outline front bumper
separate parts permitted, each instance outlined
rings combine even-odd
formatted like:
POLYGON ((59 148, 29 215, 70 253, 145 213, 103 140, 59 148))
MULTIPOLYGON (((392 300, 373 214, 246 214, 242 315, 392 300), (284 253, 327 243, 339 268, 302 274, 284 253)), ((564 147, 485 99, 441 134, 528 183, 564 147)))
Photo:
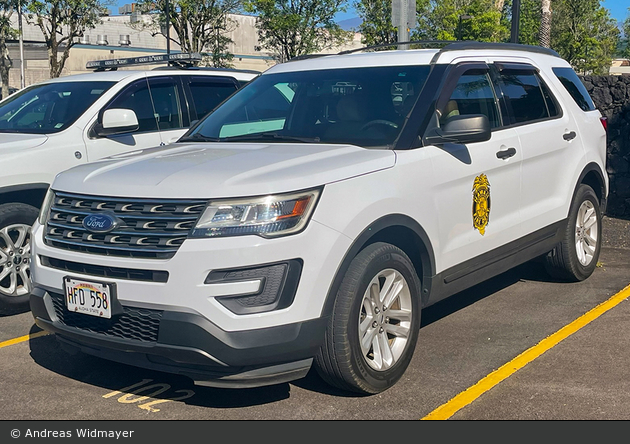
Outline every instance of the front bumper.
POLYGON ((71 313, 65 308, 63 295, 35 287, 30 298, 30 306, 37 325, 44 330, 55 333, 64 350, 73 353, 79 351, 111 360, 150 369, 183 375, 192 379, 199 385, 222 387, 252 387, 291 381, 305 376, 322 341, 327 321, 324 317, 297 323, 247 331, 229 332, 222 330, 208 320, 197 314, 163 310, 151 310, 126 306, 124 315, 109 320, 71 313), (72 314, 81 317, 79 322, 72 318, 72 314))

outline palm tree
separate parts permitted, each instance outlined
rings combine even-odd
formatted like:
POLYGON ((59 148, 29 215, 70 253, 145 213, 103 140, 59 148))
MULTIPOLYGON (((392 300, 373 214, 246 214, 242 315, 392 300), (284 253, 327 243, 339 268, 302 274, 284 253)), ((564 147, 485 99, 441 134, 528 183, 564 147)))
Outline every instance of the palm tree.
POLYGON ((542 13, 541 24, 539 32, 539 42, 540 46, 548 48, 550 47, 551 16, 551 0, 541 0, 542 6, 542 13))

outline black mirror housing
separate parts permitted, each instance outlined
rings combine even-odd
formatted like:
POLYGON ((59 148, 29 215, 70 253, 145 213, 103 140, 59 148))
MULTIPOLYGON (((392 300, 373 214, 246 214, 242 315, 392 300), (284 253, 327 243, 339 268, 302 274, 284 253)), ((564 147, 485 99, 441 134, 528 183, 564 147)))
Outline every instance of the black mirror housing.
POLYGON ((426 144, 431 144, 435 145, 447 143, 458 143, 462 144, 486 141, 491 138, 491 129, 489 120, 486 115, 478 114, 473 115, 459 115, 451 117, 447 121, 441 128, 437 127, 429 130, 423 139, 426 144))

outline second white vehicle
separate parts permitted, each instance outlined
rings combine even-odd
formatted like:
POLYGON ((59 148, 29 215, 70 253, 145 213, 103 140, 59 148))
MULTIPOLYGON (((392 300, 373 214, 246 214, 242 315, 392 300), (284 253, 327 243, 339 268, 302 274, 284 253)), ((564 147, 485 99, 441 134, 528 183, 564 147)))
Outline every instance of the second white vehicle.
POLYGON ((259 72, 222 69, 182 69, 171 67, 152 70, 132 70, 108 71, 66 76, 29 86, 0 102, 0 163, 2 170, 0 177, 0 305, 17 305, 27 303, 30 292, 30 266, 28 258, 31 225, 35 220, 46 191, 58 173, 71 167, 123 152, 168 144, 183 135, 193 122, 200 119, 244 84, 258 76, 259 72))

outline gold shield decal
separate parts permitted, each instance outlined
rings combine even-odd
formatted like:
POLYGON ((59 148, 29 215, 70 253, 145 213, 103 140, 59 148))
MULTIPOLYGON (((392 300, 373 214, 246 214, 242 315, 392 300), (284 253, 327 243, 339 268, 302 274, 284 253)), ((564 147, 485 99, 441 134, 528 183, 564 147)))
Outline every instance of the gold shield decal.
POLYGON ((490 204, 490 185, 487 177, 484 173, 475 178, 473 186, 473 204, 472 208, 473 222, 473 227, 479 231, 481 235, 485 235, 485 227, 489 224, 490 204))

